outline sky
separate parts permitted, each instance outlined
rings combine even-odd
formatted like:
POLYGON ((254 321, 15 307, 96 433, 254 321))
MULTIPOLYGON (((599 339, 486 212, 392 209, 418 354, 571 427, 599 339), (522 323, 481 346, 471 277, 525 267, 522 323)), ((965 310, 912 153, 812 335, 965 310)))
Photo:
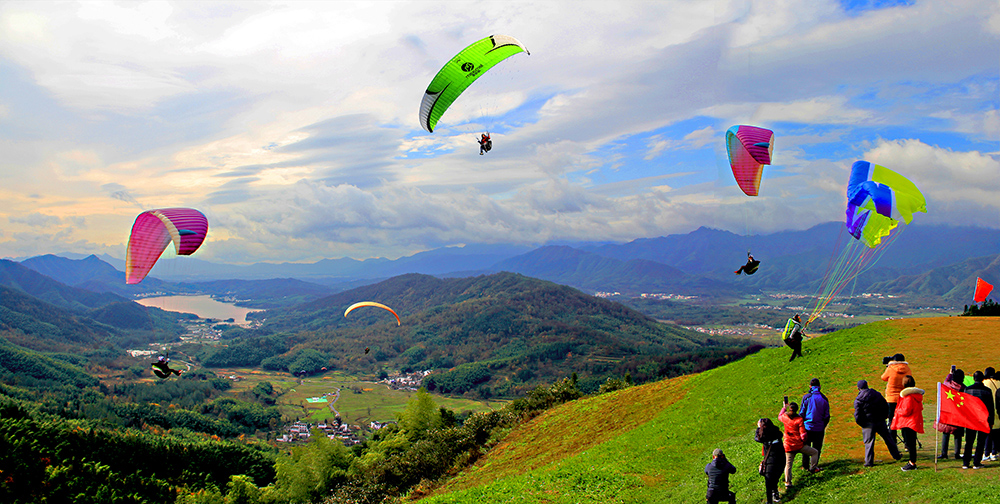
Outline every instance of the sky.
POLYGON ((0 11, 0 258, 66 252, 124 256, 130 228, 138 213, 155 208, 196 207, 210 219, 209 235, 197 256, 223 263, 312 262, 324 258, 400 257, 435 248, 470 244, 622 241, 691 232, 702 225, 746 235, 803 229, 843 218, 849 167, 862 158, 910 177, 927 197, 928 210, 911 223, 1000 226, 1000 3, 995 0, 903 1, 768 0, 469 2, 58 2, 6 0, 0 11), (531 51, 510 57, 475 82, 445 113, 432 134, 417 121, 421 97, 436 72, 462 48, 493 33, 514 36, 531 51), (736 185, 726 157, 725 131, 738 123, 774 129, 773 164, 765 168, 759 197, 746 197, 736 185), (490 130, 495 148, 480 157, 476 136, 490 130))

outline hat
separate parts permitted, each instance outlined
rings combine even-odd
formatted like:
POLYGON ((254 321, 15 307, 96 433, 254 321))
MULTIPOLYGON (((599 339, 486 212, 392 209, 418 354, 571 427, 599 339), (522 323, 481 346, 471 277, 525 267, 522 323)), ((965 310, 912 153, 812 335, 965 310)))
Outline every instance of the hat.
POLYGON ((859 390, 868 388, 868 384, 866 380, 859 380, 857 383, 857 387, 859 390))
POLYGON ((719 448, 715 448, 712 453, 713 458, 714 457, 717 457, 724 456, 723 451, 719 448))

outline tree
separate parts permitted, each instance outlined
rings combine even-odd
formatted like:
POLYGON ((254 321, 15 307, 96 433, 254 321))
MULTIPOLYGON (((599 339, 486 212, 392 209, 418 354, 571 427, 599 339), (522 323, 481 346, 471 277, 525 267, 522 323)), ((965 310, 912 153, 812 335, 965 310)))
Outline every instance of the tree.
POLYGON ((441 412, 431 396, 425 388, 420 388, 413 399, 408 401, 406 409, 403 413, 398 415, 399 426, 406 434, 409 439, 414 440, 423 438, 428 430, 441 427, 442 423, 441 412))

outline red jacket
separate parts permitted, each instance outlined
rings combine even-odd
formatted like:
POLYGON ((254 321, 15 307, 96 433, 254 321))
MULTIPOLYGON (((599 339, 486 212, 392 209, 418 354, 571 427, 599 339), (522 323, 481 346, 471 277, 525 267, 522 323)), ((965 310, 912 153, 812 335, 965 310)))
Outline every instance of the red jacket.
POLYGON ((784 436, 783 443, 785 452, 796 452, 802 448, 807 435, 803 418, 799 416, 792 418, 787 415, 785 406, 780 411, 778 418, 784 424, 784 436))
POLYGON ((888 403, 897 403, 900 398, 899 394, 903 387, 903 382, 906 375, 911 375, 912 373, 907 363, 893 361, 888 364, 885 371, 881 376, 881 380, 887 382, 884 397, 888 403))
POLYGON ((897 405, 890 429, 895 430, 903 428, 909 428, 919 433, 924 433, 922 412, 923 408, 923 398, 924 390, 914 387, 909 387, 904 389, 900 393, 900 399, 897 405))

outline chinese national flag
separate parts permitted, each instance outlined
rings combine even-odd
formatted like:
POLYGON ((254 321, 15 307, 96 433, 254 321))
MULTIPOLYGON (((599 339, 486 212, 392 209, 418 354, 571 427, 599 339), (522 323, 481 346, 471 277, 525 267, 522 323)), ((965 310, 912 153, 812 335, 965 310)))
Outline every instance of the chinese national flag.
POLYGON ((989 433, 991 429, 988 420, 989 413, 984 403, 977 397, 945 387, 938 383, 938 422, 951 425, 963 427, 978 431, 989 433))
POLYGON ((977 277, 977 281, 976 286, 974 297, 974 302, 978 303, 983 302, 992 290, 993 286, 982 279, 977 277))

